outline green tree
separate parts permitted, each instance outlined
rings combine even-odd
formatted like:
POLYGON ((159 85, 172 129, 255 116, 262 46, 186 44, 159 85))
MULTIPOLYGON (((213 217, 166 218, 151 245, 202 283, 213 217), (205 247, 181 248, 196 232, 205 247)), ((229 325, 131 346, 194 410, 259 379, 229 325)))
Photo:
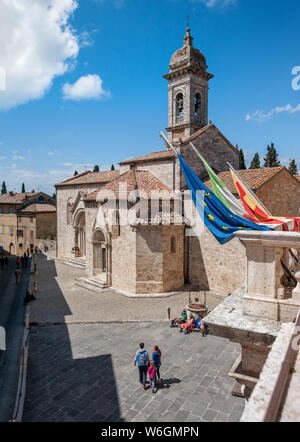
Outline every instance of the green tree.
POLYGON ((112 163, 111 170, 112 171, 116 170, 115 169, 114 163, 113 165, 112 163))
POLYGON ((265 164, 264 162, 264 167, 276 167, 280 166, 280 162, 278 159, 278 154, 276 149, 274 145, 274 143, 271 143, 270 147, 268 144, 267 149, 267 153, 265 159, 264 157, 265 164))
POLYGON ((258 153, 257 152, 254 156, 250 166, 249 169, 256 169, 261 168, 260 162, 260 158, 258 153))
POLYGON ((289 166, 288 170, 289 170, 291 174, 296 175, 298 174, 298 169, 295 159, 291 159, 293 160, 290 160, 289 166))
POLYGON ((2 186, 1 193, 2 195, 7 193, 6 185, 5 181, 3 181, 2 186))
POLYGON ((99 167, 100 166, 96 165, 95 164, 93 172, 99 172, 99 167))
POLYGON ((56 200, 56 193, 53 193, 52 198, 56 200))
POLYGON ((245 170, 246 168, 245 159, 244 154, 242 149, 240 149, 239 152, 239 170, 245 170))
POLYGON ((22 188, 21 193, 25 193, 26 192, 25 189, 25 185, 26 184, 22 183, 22 188))
POLYGON ((75 170, 74 175, 75 176, 79 175, 78 174, 78 171, 75 170))

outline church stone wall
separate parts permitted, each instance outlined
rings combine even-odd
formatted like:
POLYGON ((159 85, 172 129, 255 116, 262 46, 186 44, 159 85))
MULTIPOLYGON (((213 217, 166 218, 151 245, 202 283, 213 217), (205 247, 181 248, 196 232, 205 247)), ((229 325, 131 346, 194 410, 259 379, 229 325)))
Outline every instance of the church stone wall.
POLYGON ((142 226, 137 229, 136 250, 136 263, 137 267, 136 280, 136 293, 159 293, 176 290, 184 287, 184 226, 142 226), (175 246, 174 253, 171 253, 171 238, 175 237, 175 246))
POLYGON ((184 233, 185 225, 174 225, 174 226, 163 227, 163 270, 164 292, 176 290, 184 287, 184 233), (175 238, 175 249, 172 253, 171 244, 172 238, 175 238))
POLYGON ((279 173, 271 180, 255 193, 273 216, 292 216, 300 217, 300 184, 291 176, 286 169, 279 173))
POLYGON ((221 295, 226 295, 232 293, 246 283, 246 253, 245 248, 239 240, 236 238, 221 246, 206 227, 200 237, 194 236, 187 238, 189 244, 188 248, 189 252, 188 259, 188 272, 189 282, 200 290, 208 290, 221 295))
POLYGON ((72 248, 74 245, 74 230, 72 224, 67 225, 67 204, 70 198, 71 198, 74 203, 78 193, 78 189, 75 187, 70 187, 66 188, 57 188, 57 258, 65 259, 75 257, 72 253, 72 248))
POLYGON ((112 287, 121 290, 128 291, 132 293, 136 293, 136 234, 130 226, 121 226, 120 236, 112 239, 112 287))
MULTIPOLYGON (((232 149, 219 133, 216 129, 211 128, 202 133, 192 141, 196 148, 205 158, 213 169, 218 173, 222 171, 228 171, 229 167, 226 162, 230 162, 235 168, 239 169, 239 164, 238 153, 232 149)), ((202 162, 190 145, 184 145, 180 147, 180 152, 182 156, 187 163, 201 179, 206 176, 208 176, 202 162)), ((187 185, 186 184, 182 171, 180 173, 180 184, 181 188, 187 185)))

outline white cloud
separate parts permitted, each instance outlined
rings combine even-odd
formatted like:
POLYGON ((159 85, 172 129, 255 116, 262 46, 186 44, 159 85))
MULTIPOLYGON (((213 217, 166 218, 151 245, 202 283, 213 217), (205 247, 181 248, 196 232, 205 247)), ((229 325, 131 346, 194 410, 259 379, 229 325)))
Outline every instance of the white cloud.
POLYGON ((298 106, 292 107, 289 103, 288 105, 280 107, 276 107, 272 109, 268 112, 265 112, 261 110, 257 110, 257 111, 251 114, 248 113, 246 116, 246 121, 255 120, 253 121, 263 122, 270 119, 271 118, 275 115, 280 113, 287 112, 291 114, 293 114, 297 112, 300 112, 300 104, 296 105, 298 106))
POLYGON ((211 8, 217 6, 225 7, 235 5, 237 2, 237 0, 189 0, 193 3, 201 3, 205 4, 208 8, 211 8))
POLYGON ((76 101, 94 99, 101 99, 110 96, 110 93, 104 90, 102 86, 102 79, 97 75, 89 75, 81 77, 73 84, 66 83, 63 87, 63 98, 66 100, 74 100, 76 101))
POLYGON ((21 161, 25 160, 24 156, 14 154, 12 158, 14 159, 12 160, 21 160, 21 161))
POLYGON ((39 99, 44 96, 51 86, 53 79, 69 70, 77 56, 79 49, 78 38, 70 24, 70 18, 77 7, 77 0, 0 0, 0 64, 5 69, 6 77, 6 91, 0 91, 0 110, 6 110, 34 99, 39 99))

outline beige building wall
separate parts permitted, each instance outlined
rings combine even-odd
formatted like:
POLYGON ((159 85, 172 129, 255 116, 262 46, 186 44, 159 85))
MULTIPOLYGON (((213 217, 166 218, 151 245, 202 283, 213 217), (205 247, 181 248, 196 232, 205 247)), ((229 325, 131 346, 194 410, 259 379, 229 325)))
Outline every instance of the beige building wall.
POLYGON ((273 216, 300 217, 300 186, 298 181, 292 177, 286 169, 285 168, 255 193, 258 197, 267 208, 273 216))
POLYGON ((44 238, 48 238, 55 237, 56 235, 56 212, 51 212, 47 213, 41 212, 42 213, 37 213, 36 218, 36 237, 37 239, 44 238))
POLYGON ((226 295, 232 293, 246 283, 246 255, 245 248, 239 240, 236 238, 221 246, 206 227, 200 237, 195 236, 187 237, 188 244, 187 249, 188 251, 187 276, 191 284, 200 290, 208 290, 218 294, 226 295))
POLYGON ((23 235, 18 237, 18 254, 23 254, 32 244, 33 246, 37 245, 36 238, 36 219, 34 215, 21 215, 23 216, 18 216, 18 231, 22 231, 23 235), (22 247, 19 246, 22 244, 22 247))
POLYGON ((17 217, 15 211, 15 206, 6 204, 8 205, 1 204, 0 206, 2 210, 2 215, 0 215, 0 245, 3 250, 12 254, 18 254, 18 248, 16 247, 17 241, 17 217), (9 214, 9 209, 12 209, 13 211, 12 215, 9 214), (9 247, 12 242, 14 245, 13 247, 9 247))
POLYGON ((136 252, 137 242, 136 232, 129 226, 121 226, 120 235, 119 237, 112 238, 112 286, 117 289, 136 293, 136 282, 137 272, 136 268, 137 258, 136 252))

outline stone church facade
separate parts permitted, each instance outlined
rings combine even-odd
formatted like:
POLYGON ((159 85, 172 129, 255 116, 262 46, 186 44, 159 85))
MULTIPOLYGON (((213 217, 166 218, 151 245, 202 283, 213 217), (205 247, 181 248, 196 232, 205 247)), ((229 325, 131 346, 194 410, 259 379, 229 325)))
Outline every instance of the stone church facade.
MULTIPOLYGON (((138 294, 170 292, 181 289, 187 284, 198 290, 209 290, 225 295, 242 285, 244 281, 244 272, 239 271, 245 260, 245 252, 239 241, 235 239, 221 247, 205 227, 200 235, 192 235, 190 221, 183 208, 182 200, 178 197, 186 188, 185 180, 172 151, 164 150, 139 157, 121 161, 119 171, 93 173, 88 171, 56 185, 57 195, 57 258, 68 261, 85 269, 85 277, 77 283, 92 289, 109 286, 116 289, 138 294)), ((187 27, 183 47, 172 56, 168 74, 164 76, 168 83, 168 137, 183 158, 204 181, 207 177, 202 162, 189 146, 190 140, 205 157, 217 173, 228 171, 227 161, 238 169, 238 151, 208 118, 208 84, 213 75, 208 73, 205 56, 193 46, 193 40, 187 27)))

